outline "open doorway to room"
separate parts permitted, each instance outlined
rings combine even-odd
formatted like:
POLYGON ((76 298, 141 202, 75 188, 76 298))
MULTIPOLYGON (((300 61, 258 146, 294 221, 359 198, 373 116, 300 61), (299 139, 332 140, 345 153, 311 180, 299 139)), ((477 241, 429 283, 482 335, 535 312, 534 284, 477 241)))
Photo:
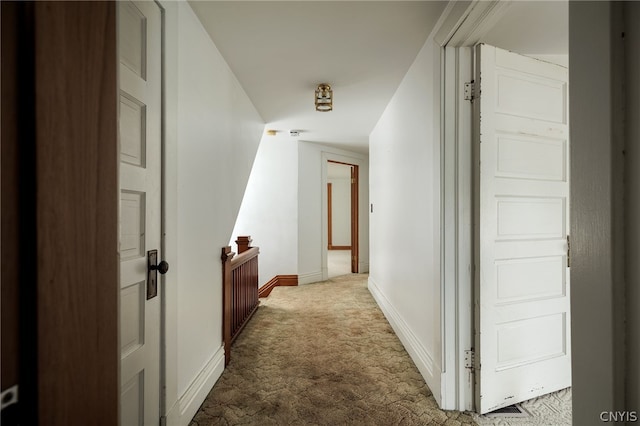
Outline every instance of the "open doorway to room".
POLYGON ((328 278, 358 272, 358 166, 329 160, 327 164, 327 262, 328 278))
MULTIPOLYGON (((445 378, 444 382, 457 380, 457 395, 452 392, 443 398, 457 401, 458 407, 485 413, 513 405, 570 386, 570 333, 568 248, 569 200, 567 70, 568 61, 567 2, 501 3, 491 6, 478 2, 470 14, 477 17, 460 26, 445 44, 445 100, 445 132, 458 142, 456 148, 445 147, 445 181, 451 178, 449 171, 455 175, 456 190, 445 195, 444 216, 458 214, 456 236, 459 246, 454 267, 458 265, 456 300, 458 304, 456 323, 464 326, 454 331, 445 324, 445 354, 457 344, 458 377, 445 378), (544 210, 527 217, 508 209, 524 207, 524 213, 532 214, 534 206, 544 210), (523 123, 539 125, 540 129, 524 128, 523 123), (540 246, 540 252, 530 250, 526 244, 540 246), (546 229, 533 230, 534 220, 546 229), (553 313, 540 305, 554 304, 553 313), (523 315, 505 316, 507 310, 523 315), (531 24, 540 21, 547 25, 531 24)), ((564 391, 557 410, 563 421, 570 417, 570 391, 564 391)), ((445 303, 445 311, 455 305, 445 303)))

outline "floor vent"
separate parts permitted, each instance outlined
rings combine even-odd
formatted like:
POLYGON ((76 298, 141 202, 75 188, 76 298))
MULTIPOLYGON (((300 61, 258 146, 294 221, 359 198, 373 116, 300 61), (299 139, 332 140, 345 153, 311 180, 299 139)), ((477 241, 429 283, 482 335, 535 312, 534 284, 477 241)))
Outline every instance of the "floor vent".
POLYGON ((530 417, 530 413, 528 412, 518 404, 508 406, 485 414, 486 417, 513 417, 517 418, 530 417))

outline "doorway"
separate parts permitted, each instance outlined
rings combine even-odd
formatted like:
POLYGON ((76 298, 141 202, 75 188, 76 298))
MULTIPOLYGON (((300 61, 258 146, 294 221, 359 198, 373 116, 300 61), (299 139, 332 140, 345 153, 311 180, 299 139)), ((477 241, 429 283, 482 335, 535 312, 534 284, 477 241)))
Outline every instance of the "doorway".
POLYGON ((358 273, 358 165, 339 162, 332 160, 327 160, 327 226, 326 231, 327 247, 327 264, 328 278, 351 273, 358 273))
MULTIPOLYGON (((478 369, 486 369, 488 360, 499 361, 499 371, 513 370, 543 359, 571 358, 569 334, 557 335, 562 343, 551 352, 537 355, 534 341, 541 332, 532 330, 547 320, 546 326, 553 327, 561 323, 565 326, 557 329, 569 330, 569 311, 544 319, 528 321, 530 332, 514 332, 509 336, 523 339, 523 345, 506 344, 501 358, 495 353, 482 361, 482 344, 476 336, 484 303, 477 298, 482 288, 479 280, 489 274, 495 278, 499 268, 503 278, 521 266, 533 268, 533 263, 520 262, 516 268, 512 259, 528 257, 516 251, 483 263, 481 247, 491 238, 482 238, 481 232, 488 230, 481 220, 481 190, 480 167, 488 166, 485 160, 480 163, 481 150, 485 148, 475 136, 472 123, 480 119, 479 106, 485 97, 487 88, 480 89, 478 75, 474 75, 474 45, 488 43, 528 56, 543 60, 539 63, 552 62, 566 67, 568 41, 566 3, 561 2, 539 6, 528 3, 516 4, 501 2, 491 5, 477 1, 467 11, 469 18, 453 30, 442 43, 444 50, 443 109, 444 113, 443 174, 444 187, 450 186, 453 190, 443 192, 443 217, 451 218, 444 230, 443 256, 445 260, 443 282, 445 322, 443 332, 444 358, 457 366, 442 375, 447 390, 442 397, 442 406, 452 409, 485 411, 516 402, 512 392, 507 395, 511 403, 480 404, 476 399, 482 393, 478 369), (543 34, 536 29, 544 27, 535 25, 524 35, 520 24, 523 20, 541 19, 545 16, 554 16, 554 25, 543 34), (527 354, 533 354, 531 359, 525 359, 527 354)), ((523 171, 520 166, 530 167, 538 157, 515 158, 522 153, 521 149, 514 150, 504 145, 490 155, 493 164, 503 160, 518 162, 494 171, 500 182, 508 180, 509 173, 523 175, 512 180, 514 185, 533 179, 538 187, 549 181, 546 167, 552 164, 544 161, 537 165, 543 169, 523 171)), ((509 196, 492 200, 494 214, 516 212, 507 210, 524 206, 519 201, 543 201, 544 196, 525 194, 521 195, 499 189, 495 196, 509 196)), ((566 234, 569 206, 560 193, 546 204, 540 203, 540 208, 562 205, 564 229, 554 229, 554 238, 566 248, 566 234)), ((538 299, 563 299, 560 304, 569 300, 568 269, 562 267, 564 260, 553 264, 564 278, 554 279, 562 288, 538 299)), ((490 218, 485 210, 484 216, 493 227, 502 226, 492 247, 503 246, 502 240, 518 240, 517 235, 503 236, 514 223, 501 223, 497 217, 490 218)), ((496 320, 493 330, 482 332, 504 341, 514 323, 496 320)), ((556 142, 543 144, 538 135, 532 134, 524 141, 525 149, 550 147, 556 142)), ((503 89, 517 80, 509 69, 500 81, 484 76, 503 89)), ((502 300, 499 308, 518 305, 514 293, 511 301, 502 300)), ((566 86, 557 90, 564 95, 563 114, 567 117, 566 86)), ((537 77, 529 72, 521 81, 527 80, 535 86, 537 77)), ((499 99, 496 104, 500 108, 509 107, 507 99, 499 99)), ((484 389, 500 389, 500 383, 485 384, 484 389)), ((568 180, 567 157, 564 165, 566 185, 568 180)), ((549 256, 567 257, 561 246, 562 253, 553 253, 549 256)), ((547 225, 547 221, 536 215, 537 223, 547 225)), ((507 114, 511 121, 517 121, 517 115, 507 114)), ((517 104, 525 98, 511 97, 517 104)), ((495 344, 485 344, 485 348, 496 348, 495 344)), ((539 235, 538 241, 549 237, 539 235)), ((518 288, 523 289, 523 280, 518 288)))

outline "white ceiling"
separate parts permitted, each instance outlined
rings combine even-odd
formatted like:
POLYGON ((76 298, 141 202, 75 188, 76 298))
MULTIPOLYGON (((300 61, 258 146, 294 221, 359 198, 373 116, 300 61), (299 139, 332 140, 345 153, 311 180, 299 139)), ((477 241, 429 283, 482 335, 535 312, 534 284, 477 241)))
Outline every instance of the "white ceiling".
POLYGON ((361 152, 368 152, 368 137, 446 5, 445 1, 189 1, 192 7, 269 128, 279 131, 275 138, 290 138, 289 129, 300 130, 299 140, 319 142, 361 152), (330 83, 334 91, 334 110, 330 112, 316 112, 313 104, 315 87, 322 82, 330 83))
MULTIPOLYGON (((300 130, 297 140, 313 141, 361 152, 368 152, 368 137, 446 5, 445 1, 209 1, 189 0, 190 4, 269 128, 279 131, 273 139, 290 138, 289 130, 300 130), (325 82, 331 84, 334 91, 334 111, 316 113, 313 102, 315 86, 325 82)), ((510 1, 502 18, 481 41, 524 54, 568 54, 568 1, 538 1, 510 1)))

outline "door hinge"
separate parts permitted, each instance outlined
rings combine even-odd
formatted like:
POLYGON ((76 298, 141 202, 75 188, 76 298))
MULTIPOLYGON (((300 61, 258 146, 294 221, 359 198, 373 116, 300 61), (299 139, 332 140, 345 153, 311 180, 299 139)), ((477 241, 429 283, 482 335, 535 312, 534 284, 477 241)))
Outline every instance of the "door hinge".
POLYGON ((567 242, 567 268, 570 268, 571 260, 571 250, 570 241, 570 237, 568 234, 566 238, 567 242))
POLYGON ((464 362, 465 368, 469 368, 470 369, 475 370, 475 351, 473 350, 465 350, 464 355, 464 362))
POLYGON ((476 90, 476 86, 474 81, 470 81, 472 82, 466 82, 464 85, 464 99, 467 100, 473 101, 477 96, 476 90))

